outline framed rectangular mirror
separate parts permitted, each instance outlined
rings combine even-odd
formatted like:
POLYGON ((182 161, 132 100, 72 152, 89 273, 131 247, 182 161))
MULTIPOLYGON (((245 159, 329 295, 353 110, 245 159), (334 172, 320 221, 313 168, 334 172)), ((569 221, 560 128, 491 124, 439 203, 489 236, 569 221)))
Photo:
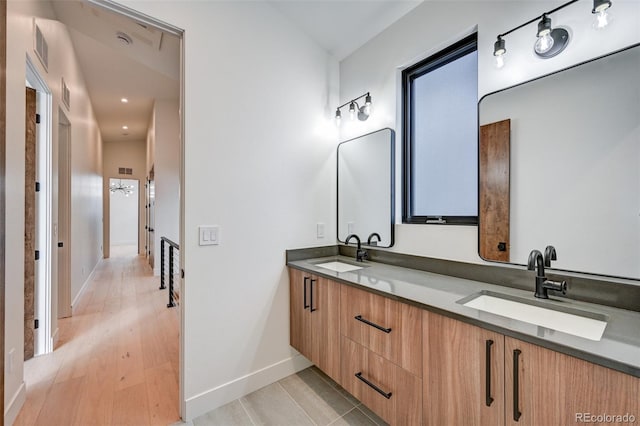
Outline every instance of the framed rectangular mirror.
POLYGON ((544 250, 547 245, 554 245, 559 259, 551 264, 553 268, 608 276, 640 279, 640 44, 625 49, 483 97, 479 104, 479 253, 484 260, 526 264, 531 249, 544 250))
POLYGON ((337 154, 337 240, 343 243, 349 234, 356 234, 364 244, 382 247, 391 247, 394 242, 394 164, 395 134, 392 129, 385 128, 338 144, 337 154))

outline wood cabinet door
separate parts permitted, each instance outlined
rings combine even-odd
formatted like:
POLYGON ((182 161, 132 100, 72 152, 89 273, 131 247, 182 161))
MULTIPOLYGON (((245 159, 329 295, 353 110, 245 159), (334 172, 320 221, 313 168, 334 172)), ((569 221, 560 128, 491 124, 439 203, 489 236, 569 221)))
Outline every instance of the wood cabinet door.
POLYGON ((424 347, 423 370, 423 424, 432 426, 451 425, 476 425, 499 426, 504 425, 504 335, 490 331, 427 311, 423 311, 423 343, 424 347))
POLYGON ((566 355, 512 338, 505 337, 505 415, 507 425, 542 425, 546 426, 594 423, 586 420, 586 416, 596 416, 601 415, 612 416, 613 420, 605 421, 598 424, 620 424, 624 421, 616 421, 614 416, 634 415, 637 421, 640 416, 640 379, 566 355))
POLYGON ((312 345, 311 340, 311 319, 309 313, 309 304, 310 298, 309 291, 311 275, 302 271, 289 268, 290 284, 290 345, 300 352, 300 353, 311 360, 312 345))
POLYGON ((340 284, 325 278, 311 276, 310 283, 310 304, 309 313, 311 320, 311 361, 320 369, 337 382, 340 383, 340 328, 339 324, 340 316, 340 284))

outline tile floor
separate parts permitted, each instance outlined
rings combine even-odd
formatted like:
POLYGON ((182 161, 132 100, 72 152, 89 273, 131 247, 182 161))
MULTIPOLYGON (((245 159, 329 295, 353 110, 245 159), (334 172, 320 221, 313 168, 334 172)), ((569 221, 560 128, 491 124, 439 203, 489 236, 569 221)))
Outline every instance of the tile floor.
POLYGON ((311 367, 296 374, 290 376, 194 419, 192 423, 195 426, 215 425, 234 426, 247 426, 262 425, 279 426, 328 425, 343 426, 347 425, 378 426, 386 425, 386 423, 349 394, 331 379, 315 367, 311 367))

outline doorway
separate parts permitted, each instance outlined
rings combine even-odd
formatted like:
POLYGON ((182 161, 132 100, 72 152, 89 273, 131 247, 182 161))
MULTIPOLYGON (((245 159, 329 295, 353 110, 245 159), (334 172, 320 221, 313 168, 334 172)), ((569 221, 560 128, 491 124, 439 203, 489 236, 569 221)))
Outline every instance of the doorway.
POLYGON ((139 240, 139 181, 132 179, 124 179, 110 178, 109 183, 109 215, 110 257, 134 256, 138 254, 139 240))

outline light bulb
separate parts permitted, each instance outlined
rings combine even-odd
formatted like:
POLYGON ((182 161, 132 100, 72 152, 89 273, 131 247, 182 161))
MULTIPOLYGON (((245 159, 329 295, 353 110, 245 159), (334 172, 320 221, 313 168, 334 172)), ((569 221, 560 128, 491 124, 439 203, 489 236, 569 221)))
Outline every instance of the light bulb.
POLYGON ((599 11, 594 14, 593 28, 597 30, 601 30, 605 28, 610 24, 611 20, 611 15, 608 9, 604 9, 599 11))
POLYGON ((542 54, 547 52, 554 46, 554 40, 551 36, 549 31, 540 35, 535 43, 534 48, 536 52, 542 54))
POLYGON ((495 58, 495 66, 499 69, 503 68, 505 63, 504 60, 504 55, 496 55, 495 58))
POLYGON ((370 115, 371 109, 371 97, 368 93, 365 99, 365 106, 364 104, 365 109, 366 110, 364 110, 367 115, 370 115))
POLYGON ((354 120, 355 119, 355 115, 356 109, 355 105, 352 101, 349 108, 350 116, 350 120, 354 120))
POLYGON ((336 111, 335 120, 336 126, 338 126, 339 127, 341 123, 341 112, 338 108, 336 111))

